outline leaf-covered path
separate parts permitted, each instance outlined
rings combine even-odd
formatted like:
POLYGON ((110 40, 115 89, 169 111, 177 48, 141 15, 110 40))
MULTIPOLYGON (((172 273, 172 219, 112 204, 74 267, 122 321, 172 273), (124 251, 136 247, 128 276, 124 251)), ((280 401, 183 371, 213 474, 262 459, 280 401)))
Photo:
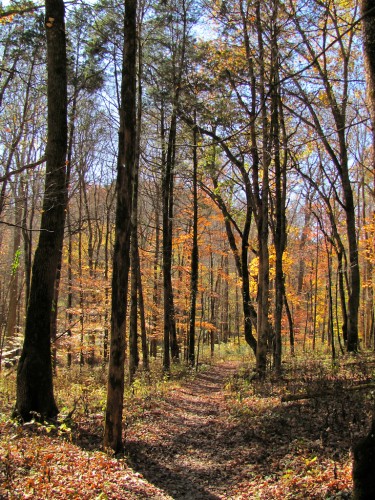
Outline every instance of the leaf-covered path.
POLYGON ((167 385, 163 382, 148 386, 141 383, 133 387, 134 393, 126 398, 125 417, 125 455, 116 458, 102 451, 103 414, 96 409, 102 398, 94 398, 95 386, 102 395, 103 387, 79 383, 76 387, 81 395, 75 416, 68 427, 65 423, 53 425, 36 423, 20 425, 8 418, 15 395, 3 384, 3 414, 0 407, 0 499, 125 500, 135 499, 180 500, 228 499, 233 500, 296 500, 351 499, 351 445, 366 433, 372 409, 372 402, 365 389, 372 380, 372 365, 350 361, 338 372, 313 361, 291 364, 277 381, 271 375, 263 382, 250 379, 251 368, 230 362, 220 362, 179 385, 173 379, 167 385), (282 399, 285 395, 303 396, 294 401, 282 399), (350 390, 361 384, 364 390, 350 390))
POLYGON ((233 492, 240 470, 238 460, 239 450, 233 455, 233 445, 238 446, 238 431, 229 417, 224 388, 226 382, 236 371, 239 365, 228 363, 216 365, 207 373, 199 373, 195 379, 176 389, 155 408, 147 412, 144 419, 130 429, 127 434, 126 447, 131 457, 133 465, 147 480, 167 493, 174 499, 208 499, 229 498, 233 492))
MULTIPOLYGON (((130 465, 150 483, 175 500, 233 499, 237 500, 274 499, 351 499, 351 465, 350 448, 355 432, 363 433, 367 422, 362 399, 357 401, 357 395, 338 388, 334 398, 330 396, 297 402, 281 403, 281 396, 287 391, 299 391, 300 387, 294 372, 278 384, 270 380, 264 383, 252 382, 243 393, 235 387, 240 378, 232 376, 240 369, 238 364, 226 362, 212 367, 206 372, 199 373, 196 378, 153 402, 140 419, 127 427, 126 446, 130 465), (232 393, 225 387, 231 378, 232 393), (354 426, 347 422, 357 422, 354 426)), ((324 379, 316 382, 324 394, 324 379)), ((302 382, 311 385, 313 379, 302 382)))

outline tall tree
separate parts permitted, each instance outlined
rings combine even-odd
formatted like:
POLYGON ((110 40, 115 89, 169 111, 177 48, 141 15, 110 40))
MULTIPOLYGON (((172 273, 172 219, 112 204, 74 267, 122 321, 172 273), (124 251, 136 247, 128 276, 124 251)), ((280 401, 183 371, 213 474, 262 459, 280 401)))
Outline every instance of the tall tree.
POLYGON ((367 85, 368 99, 371 114, 373 139, 373 158, 374 176, 375 174, 375 0, 362 0, 362 21, 363 43, 365 67, 367 85))
POLYGON ((119 452, 122 448, 122 424, 124 381, 125 334, 128 282, 130 262, 131 221, 132 199, 132 180, 136 154, 136 63, 137 41, 136 33, 137 7, 137 0, 125 0, 124 33, 124 42, 122 74, 119 140, 118 149, 117 176, 117 201, 115 231, 115 241, 113 261, 110 352, 107 395, 107 403, 104 436, 104 446, 119 452))
POLYGON ((172 57, 172 90, 171 101, 172 109, 168 137, 166 141, 166 148, 165 161, 163 165, 163 182, 162 187, 163 195, 163 274, 164 296, 164 370, 168 373, 170 361, 169 348, 173 360, 179 359, 179 348, 177 340, 174 298, 172 283, 172 258, 173 228, 174 196, 174 181, 176 162, 176 142, 177 138, 178 110, 180 103, 183 77, 186 69, 185 65, 188 36, 188 15, 189 3, 184 0, 174 3, 170 7, 173 13, 170 17, 171 23, 169 27, 171 34, 175 32, 171 47, 172 57))
POLYGON ((190 317, 189 328, 188 351, 188 360, 193 367, 195 363, 195 332, 196 310, 196 303, 198 291, 199 265, 198 233, 198 205, 197 182, 198 156, 197 158, 197 129, 195 126, 193 129, 193 236, 191 260, 191 296, 190 317))
POLYGON ((56 274, 62 249, 67 198, 66 172, 67 128, 67 76, 65 22, 65 10, 63 0, 45 0, 45 21, 47 44, 47 68, 48 130, 46 152, 47 163, 41 229, 34 259, 31 286, 26 320, 25 337, 17 373, 17 389, 16 412, 27 421, 37 414, 44 418, 56 417, 58 410, 54 397, 51 358, 51 318, 56 274))
MULTIPOLYGON (((350 118, 348 108, 350 101, 349 71, 353 50, 354 29, 344 31, 341 18, 340 6, 336 4, 315 2, 313 14, 309 11, 304 19, 296 10, 295 6, 291 4, 293 19, 302 42, 300 53, 317 76, 317 88, 313 89, 309 81, 304 82, 299 78, 292 78, 296 88, 295 96, 303 102, 310 115, 310 120, 302 116, 303 121, 314 130, 324 148, 333 172, 328 173, 328 169, 325 165, 326 181, 332 185, 332 178, 336 179, 334 188, 335 196, 342 207, 344 212, 349 253, 349 267, 347 346, 348 352, 356 352, 358 348, 358 322, 360 291, 360 277, 356 221, 355 201, 352 184, 347 133, 347 129, 350 118), (307 37, 306 20, 314 22, 312 16, 319 20, 317 28, 320 38, 316 35, 314 39, 307 37), (335 36, 337 40, 337 47, 334 53, 329 57, 327 42, 328 36, 335 36), (341 67, 341 79, 337 80, 337 67, 332 68, 332 60, 339 58, 341 67), (320 55, 321 45, 325 48, 320 55), (322 45, 316 43, 319 38, 322 45), (340 200, 339 191, 343 192, 340 200), (339 80, 341 85, 337 86, 339 80)), ((352 15, 355 16, 355 8, 352 15)))
MULTIPOLYGON (((375 491, 375 479, 373 474, 375 462, 375 411, 372 418, 372 425, 368 436, 358 442, 354 448, 353 475, 354 488, 353 492, 355 500, 363 500, 374 497, 375 491)), ((375 176, 375 0, 362 0, 362 10, 363 42, 365 61, 366 76, 368 97, 372 126, 372 167, 375 176)))

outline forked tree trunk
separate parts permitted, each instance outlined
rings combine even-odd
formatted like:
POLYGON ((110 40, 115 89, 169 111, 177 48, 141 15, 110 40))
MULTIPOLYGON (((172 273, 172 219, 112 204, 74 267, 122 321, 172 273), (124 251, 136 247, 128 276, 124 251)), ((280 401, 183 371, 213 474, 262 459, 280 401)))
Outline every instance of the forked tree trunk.
POLYGON ((30 420, 36 413, 43 418, 55 417, 58 412, 54 397, 51 358, 51 315, 56 274, 62 249, 67 198, 66 172, 67 128, 67 87, 66 64, 66 44, 64 18, 64 2, 60 0, 46 0, 47 71, 48 75, 47 95, 48 103, 48 131, 46 153, 47 161, 44 199, 39 240, 34 259, 32 280, 26 320, 25 337, 17 374, 17 398, 15 411, 25 420, 30 420))

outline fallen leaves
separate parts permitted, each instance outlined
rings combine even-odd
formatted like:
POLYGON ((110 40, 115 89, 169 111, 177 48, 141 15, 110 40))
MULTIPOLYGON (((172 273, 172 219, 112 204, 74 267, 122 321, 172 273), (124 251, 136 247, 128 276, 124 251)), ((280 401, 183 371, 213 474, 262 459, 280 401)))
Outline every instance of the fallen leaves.
POLYGON ((32 424, 21 426, 4 418, 0 423, 0 497, 42 499, 130 499, 134 498, 177 499, 205 498, 242 500, 253 499, 350 499, 352 485, 350 447, 358 436, 365 434, 372 403, 363 391, 345 391, 349 383, 368 383, 372 373, 357 373, 354 366, 323 370, 312 364, 285 370, 283 380, 252 381, 238 373, 239 364, 224 362, 178 384, 169 382, 152 391, 140 384, 127 395, 124 425, 126 456, 118 459, 101 451, 103 415, 100 411, 104 388, 92 378, 84 383, 89 389, 83 398, 81 385, 69 383, 70 391, 78 401, 73 419, 53 425, 32 424), (330 396, 281 403, 281 394, 297 394, 318 387, 330 396))
POLYGON ((140 474, 133 471, 127 464, 125 459, 115 459, 100 451, 92 452, 84 451, 77 446, 58 437, 53 437, 43 434, 39 434, 20 428, 13 439, 5 440, 4 436, 9 435, 12 430, 13 423, 2 423, 0 427, 0 456, 1 460, 0 475, 0 498, 67 499, 97 499, 168 498, 163 492, 148 483, 140 474))

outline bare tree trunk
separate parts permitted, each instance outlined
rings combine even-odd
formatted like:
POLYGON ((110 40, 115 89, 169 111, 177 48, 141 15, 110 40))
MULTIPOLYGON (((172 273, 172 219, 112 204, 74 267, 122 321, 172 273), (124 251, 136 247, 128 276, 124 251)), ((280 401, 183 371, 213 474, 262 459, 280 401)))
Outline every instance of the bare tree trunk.
POLYGON ((256 22, 261 65, 260 66, 260 92, 262 123, 262 183, 261 194, 258 201, 257 214, 258 241, 259 255, 258 288, 258 321, 257 328, 258 338, 256 356, 256 368, 258 373, 261 378, 265 377, 267 365, 267 346, 270 331, 268 318, 269 304, 269 252, 268 247, 269 225, 268 211, 269 203, 269 175, 270 153, 268 147, 268 122, 266 102, 265 75, 264 58, 263 33, 262 22, 260 12, 260 2, 256 3, 256 22))
POLYGON ((116 453, 122 450, 122 424, 124 381, 125 342, 127 298, 130 257, 132 178, 134 168, 136 149, 136 24, 137 0, 125 0, 124 39, 124 46, 122 75, 119 144, 117 171, 117 193, 116 228, 113 264, 110 354, 108 378, 107 401, 104 435, 104 447, 113 449, 116 453))
POLYGON ((153 265, 153 293, 152 302, 153 306, 152 319, 152 335, 150 345, 150 356, 156 358, 157 352, 158 321, 158 311, 160 306, 159 281, 159 268, 160 246, 160 221, 159 188, 157 184, 156 188, 154 212, 155 210, 155 251, 153 265))
POLYGON ((147 338, 146 323, 145 310, 143 289, 142 280, 142 275, 140 266, 140 262, 139 249, 138 250, 137 260, 138 258, 137 273, 138 273, 137 280, 138 291, 140 320, 141 334, 142 357, 142 361, 143 369, 147 371, 149 370, 149 362, 148 349, 147 338))
POLYGON ((17 374, 17 391, 16 412, 25 420, 31 419, 36 413, 45 418, 55 417, 58 412, 54 397, 51 358, 51 315, 55 280, 63 243, 65 215, 67 202, 66 169, 67 134, 67 85, 66 62, 66 44, 64 18, 64 4, 62 0, 46 0, 47 69, 48 75, 47 95, 48 101, 48 132, 46 154, 47 159, 45 189, 41 222, 41 230, 34 260, 29 302, 26 320, 25 337, 17 374))
POLYGON ((71 310, 73 306, 73 292, 72 288, 73 280, 72 261, 73 247, 73 242, 71 225, 69 207, 68 205, 67 216, 68 245, 68 258, 67 269, 68 275, 67 304, 67 334, 68 338, 67 355, 67 366, 70 368, 72 364, 72 348, 71 344, 72 332, 71 328, 72 328, 73 315, 71 310))
POLYGON ((365 67, 367 84, 367 93, 371 116, 372 123, 374 156, 373 160, 375 164, 375 82, 375 0, 362 0, 362 17, 363 15, 362 23, 363 43, 365 67))
POLYGON ((13 239, 13 243, 11 277, 9 285, 9 302, 6 329, 6 335, 8 339, 13 339, 16 330, 17 320, 17 311, 19 303, 19 274, 21 235, 22 214, 21 191, 21 186, 16 185, 14 189, 14 197, 15 225, 13 239))
POLYGON ((198 268, 199 262, 198 235, 198 204, 197 181, 198 158, 197 157, 197 130, 195 127, 193 130, 193 237, 191 263, 191 302, 190 311, 189 332, 188 355, 188 359, 191 366, 194 366, 195 362, 195 331, 196 309, 196 303, 198 291, 198 286, 199 272, 198 268))

